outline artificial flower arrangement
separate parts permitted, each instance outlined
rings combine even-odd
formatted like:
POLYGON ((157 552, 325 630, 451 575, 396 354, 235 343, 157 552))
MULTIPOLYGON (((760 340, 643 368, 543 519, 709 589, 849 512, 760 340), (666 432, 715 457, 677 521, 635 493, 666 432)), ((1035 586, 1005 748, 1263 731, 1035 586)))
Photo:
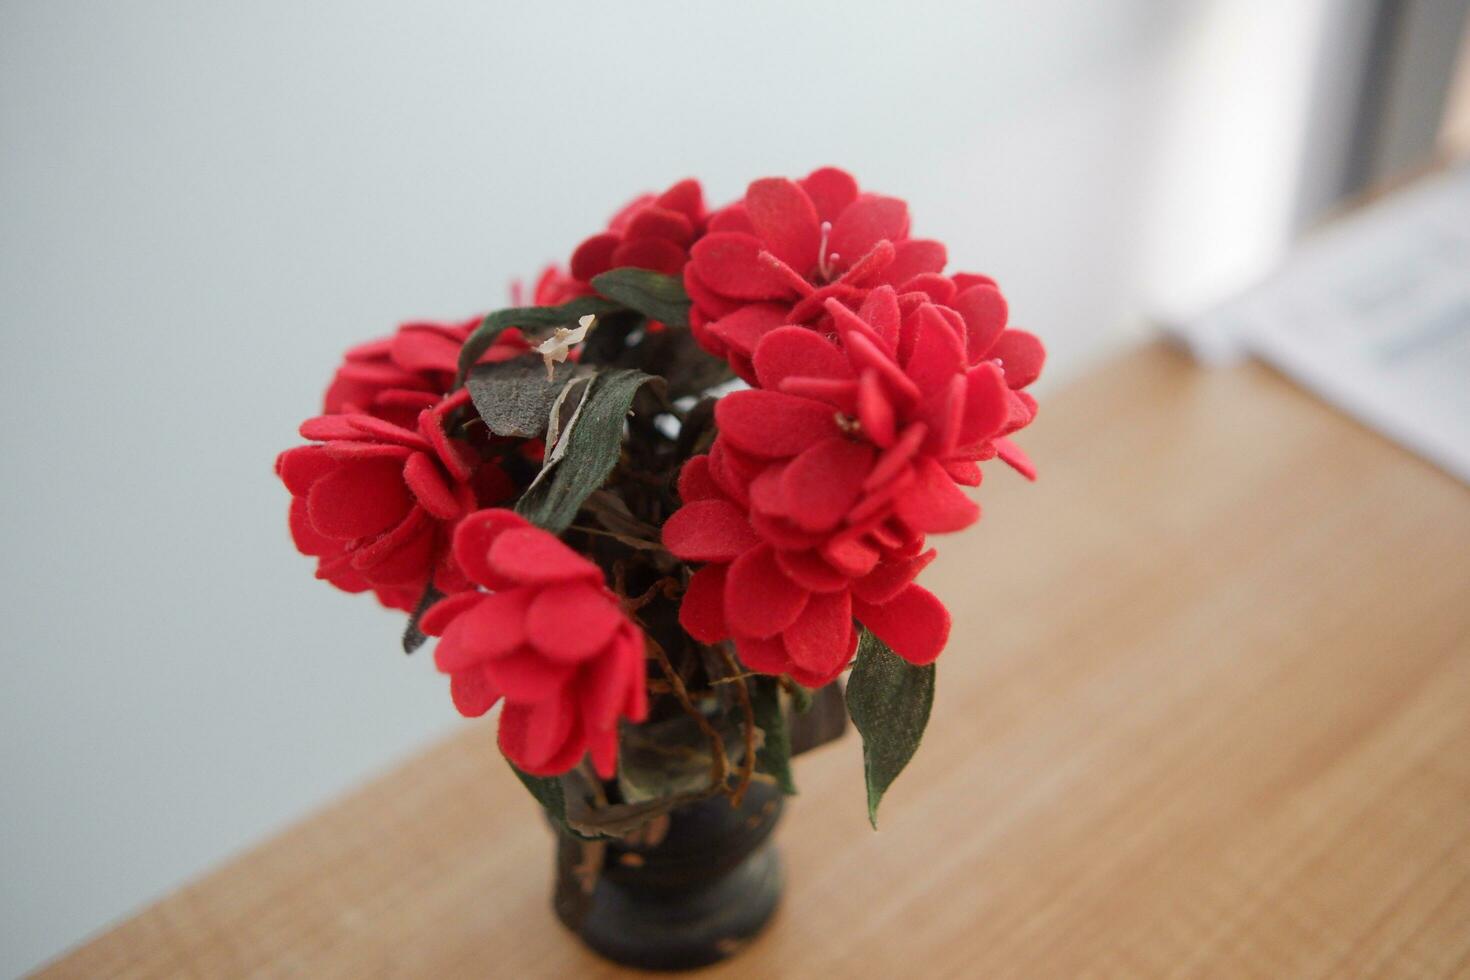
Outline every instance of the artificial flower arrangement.
POLYGON ((289 525, 297 549, 317 560, 317 578, 409 614, 403 645, 410 653, 431 636, 456 709, 473 718, 499 704, 499 748, 557 826, 577 840, 627 839, 699 800, 741 801, 754 784, 793 794, 791 725, 816 691, 832 695, 849 667, 844 703, 863 739, 869 816, 919 744, 934 695, 935 663, 947 642, 951 617, 938 599, 914 580, 936 555, 928 536, 964 530, 981 516, 969 494, 992 457, 1034 479, 1032 464, 1010 438, 1037 415, 1027 388, 1040 374, 1045 351, 1034 335, 1009 327, 1006 300, 988 276, 947 272, 944 244, 912 236, 905 202, 862 190, 847 172, 823 167, 801 179, 756 179, 739 201, 709 212, 693 179, 636 199, 537 281, 529 303, 457 323, 406 322, 395 334, 349 350, 326 392, 323 413, 300 426, 307 444, 281 453, 275 469, 292 495, 289 525))

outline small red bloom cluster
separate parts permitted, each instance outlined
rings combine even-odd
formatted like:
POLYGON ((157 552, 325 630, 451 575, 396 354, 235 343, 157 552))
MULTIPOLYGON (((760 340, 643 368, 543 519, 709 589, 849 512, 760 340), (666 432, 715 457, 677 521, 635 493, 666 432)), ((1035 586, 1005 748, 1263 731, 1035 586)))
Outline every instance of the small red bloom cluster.
POLYGON ((317 576, 350 593, 372 589, 384 605, 406 611, 414 609, 428 580, 446 594, 470 587, 449 554, 450 534, 457 523, 479 505, 505 499, 514 490, 497 467, 479 467, 477 457, 465 444, 445 435, 443 416, 466 399, 461 395, 420 412, 414 430, 363 412, 320 416, 302 423, 300 434, 314 444, 284 451, 277 459, 276 471, 291 493, 290 528, 298 551, 318 558, 317 576))
POLYGON ((553 265, 542 272, 534 291, 534 304, 539 305, 560 305, 576 298, 594 294, 591 279, 614 268, 634 267, 678 276, 688 261, 690 245, 704 233, 706 217, 702 188, 697 180, 687 179, 678 182, 660 194, 644 194, 631 201, 614 215, 605 231, 593 235, 583 241, 572 254, 567 272, 553 265))
POLYGON ((647 714, 643 634, 621 611, 614 596, 604 587, 602 571, 552 535, 505 509, 474 512, 459 524, 452 547, 458 565, 473 582, 491 592, 463 592, 440 601, 425 614, 420 625, 426 633, 442 637, 434 654, 437 667, 450 675, 454 705, 466 716, 479 716, 504 697, 500 723, 501 750, 522 770, 537 776, 567 772, 588 753, 599 776, 611 779, 617 766, 617 720, 642 721, 647 714))
POLYGON ((913 579, 935 554, 925 550, 926 534, 960 530, 979 518, 979 509, 958 487, 981 481, 979 462, 998 455, 1030 478, 1030 461, 1005 437, 1033 420, 1037 404, 1024 390, 1039 374, 1045 353, 1033 335, 1006 328, 1006 304, 992 280, 975 275, 944 276, 945 250, 940 243, 908 238, 908 207, 897 199, 861 194, 850 176, 829 167, 798 182, 777 178, 755 181, 742 201, 710 216, 709 233, 696 243, 684 273, 696 335, 711 352, 725 357, 753 389, 729 394, 715 406, 718 435, 708 456, 690 460, 679 480, 684 505, 664 526, 664 543, 678 558, 708 563, 693 575, 680 618, 689 635, 709 644, 733 637, 743 663, 757 672, 789 675, 805 685, 827 684, 845 668, 856 644, 855 618, 904 658, 921 665, 936 659, 948 637, 949 613, 913 579))

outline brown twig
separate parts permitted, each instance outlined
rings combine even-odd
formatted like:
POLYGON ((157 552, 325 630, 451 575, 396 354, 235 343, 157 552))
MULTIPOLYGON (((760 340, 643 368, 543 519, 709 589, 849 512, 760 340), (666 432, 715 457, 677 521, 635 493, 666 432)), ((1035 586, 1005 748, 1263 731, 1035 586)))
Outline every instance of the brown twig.
MULTIPOLYGON (((755 759, 755 735, 756 725, 751 697, 742 672, 727 644, 721 643, 716 648, 731 674, 720 680, 740 678, 741 682, 735 686, 745 719, 744 740, 744 751, 739 778, 731 798, 732 806, 739 806, 742 797, 749 785, 754 771, 755 759)), ((711 684, 721 682, 717 680, 711 684)))
POLYGON ((658 662, 676 698, 711 743, 712 757, 710 789, 715 792, 730 792, 726 782, 729 772, 729 763, 722 738, 705 716, 694 704, 682 679, 674 668, 662 646, 650 636, 645 635, 647 646, 658 662))
POLYGON ((654 600, 659 594, 671 599, 676 595, 680 585, 679 581, 672 577, 666 577, 654 583, 638 597, 626 597, 623 604, 625 609, 630 613, 635 612, 654 600))

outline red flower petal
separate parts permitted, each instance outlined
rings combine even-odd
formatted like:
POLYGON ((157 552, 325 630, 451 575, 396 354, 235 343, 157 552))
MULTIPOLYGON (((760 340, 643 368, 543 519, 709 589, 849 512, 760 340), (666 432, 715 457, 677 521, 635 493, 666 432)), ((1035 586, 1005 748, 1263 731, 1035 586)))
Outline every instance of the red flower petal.
POLYGON ((966 496, 937 462, 925 456, 913 464, 919 480, 896 500, 897 515, 915 530, 927 533, 942 533, 960 530, 974 523, 980 516, 980 506, 966 496))
POLYGON ((362 432, 351 424, 351 415, 325 415, 308 419, 301 424, 298 431, 303 438, 314 441, 349 440, 361 440, 362 432))
POLYGON ((527 647, 521 647, 516 651, 484 662, 491 679, 501 688, 508 702, 531 703, 559 696, 577 668, 575 666, 546 659, 527 647))
POLYGON ((900 289, 905 293, 922 293, 928 300, 946 307, 952 302, 956 292, 956 288, 951 280, 941 275, 933 273, 923 273, 900 283, 900 289))
POLYGON ((305 448, 320 449, 326 457, 340 461, 356 460, 372 458, 405 460, 418 451, 402 445, 388 443, 336 440, 305 448))
POLYGON ((446 481, 434 459, 424 452, 414 452, 403 464, 403 478, 421 506, 433 516, 442 520, 452 520, 462 515, 459 500, 446 481))
POLYGON ((971 368, 967 375, 964 414, 958 442, 960 446, 970 446, 992 437, 1001 430, 1009 418, 1010 402, 1004 376, 1000 369, 990 361, 971 368))
POLYGON ((728 637, 729 633, 724 614, 724 592, 728 565, 712 564, 701 568, 693 574, 686 589, 680 608, 679 617, 680 624, 691 637, 700 642, 710 644, 718 642, 728 637))
POLYGON ((609 648, 606 652, 588 663, 579 677, 579 701, 585 727, 591 730, 606 729, 614 726, 618 715, 625 703, 628 688, 631 683, 643 684, 641 657, 635 662, 617 650, 609 648))
POLYGON ((835 676, 845 665, 852 625, 851 599, 848 591, 812 594, 801 614, 792 625, 783 632, 782 637, 787 654, 796 665, 815 674, 835 676))
POLYGON ((540 776, 555 776, 566 772, 575 766, 585 752, 585 742, 575 724, 561 746, 549 757, 540 760, 528 753, 529 728, 532 717, 532 706, 507 703, 500 717, 499 742, 501 750, 517 767, 528 774, 540 776))
POLYGON ((670 552, 687 561, 731 561, 759 543, 745 516, 739 508, 724 499, 708 499, 686 504, 670 517, 663 527, 663 543, 670 552))
POLYGON ((780 636, 769 638, 737 637, 735 643, 740 662, 751 671, 764 674, 777 675, 787 673, 792 665, 780 636))
POLYGON ((283 452, 277 457, 276 470, 289 492, 295 496, 305 495, 315 481, 333 470, 337 464, 324 450, 322 446, 313 445, 294 448, 283 452))
POLYGON ((612 728, 588 733, 588 753, 592 759, 593 767, 599 778, 609 780, 615 777, 618 754, 617 730, 612 728))
POLYGON ((929 435, 923 448, 927 454, 941 458, 949 457, 957 447, 964 417, 967 381, 963 374, 955 374, 945 386, 935 391, 921 408, 919 415, 929 427, 929 435))
POLYGON ((459 350, 463 338, 454 335, 437 324, 407 324, 392 337, 391 357, 398 366, 408 371, 453 373, 456 369, 459 350))
POLYGON ((532 765, 543 765, 563 747, 572 733, 577 713, 577 707, 567 692, 559 696, 547 698, 531 706, 527 712, 526 733, 524 752, 526 760, 532 765))
POLYGON ((778 463, 766 467, 749 483, 750 509, 761 513, 779 517, 788 517, 790 512, 790 502, 787 497, 783 478, 788 465, 778 463))
POLYGON ((857 332, 852 332, 844 339, 852 363, 860 372, 864 369, 874 369, 887 391, 903 405, 913 405, 921 399, 921 391, 896 363, 890 354, 882 350, 865 335, 857 332))
POLYGON ((612 268, 612 254, 621 242, 619 236, 608 233, 602 233, 585 239, 572 254, 569 265, 569 271, 573 278, 587 283, 595 276, 612 268))
MULTIPOLYGON (((700 279, 693 263, 689 263, 683 269, 683 279, 686 292, 694 303, 694 312, 702 312, 705 316, 714 319, 730 314, 741 307, 741 301, 724 297, 714 291, 700 279)), ((692 318, 691 327, 695 323, 692 318)))
POLYGON ((318 532, 312 524, 308 512, 306 495, 293 497, 288 514, 288 524, 293 543, 301 554, 317 557, 341 555, 345 545, 343 541, 327 537, 318 532))
POLYGON ((869 605, 881 605, 891 600, 909 584, 938 554, 933 548, 912 559, 882 563, 867 575, 852 584, 852 595, 858 600, 869 605))
POLYGON ((987 275, 981 274, 959 272, 950 277, 955 284, 957 290, 962 292, 976 285, 982 285, 997 286, 995 279, 987 275))
POLYGON ((1041 372, 1045 357, 1045 350, 1040 340, 1028 332, 1008 329, 1002 333, 988 352, 988 356, 999 359, 1009 387, 1013 389, 1023 388, 1035 381, 1041 372))
POLYGON ((783 275, 758 257, 765 247, 754 235, 726 232, 711 232, 694 244, 691 250, 691 260, 704 284, 721 294, 735 298, 749 300, 772 300, 786 298, 794 295, 791 286, 783 275))
POLYGON ((455 562, 470 579, 487 588, 494 590, 510 588, 517 584, 514 578, 506 577, 490 566, 488 559, 491 546, 504 530, 530 527, 529 522, 512 511, 498 508, 477 511, 463 519, 456 527, 452 547, 455 562))
POLYGON ((775 561, 773 549, 768 545, 763 544, 742 555, 731 564, 727 576, 725 595, 725 612, 731 631, 739 636, 770 637, 790 626, 801 612, 807 602, 808 592, 786 577, 775 561))
POLYGON ((350 564, 378 586, 408 584, 416 586, 420 592, 434 560, 434 552, 439 540, 438 528, 433 519, 420 507, 413 506, 396 527, 366 543, 354 542, 350 564))
POLYGON ((1028 480, 1034 481, 1037 475, 1037 471, 1033 463, 1023 451, 1009 439, 999 438, 994 441, 997 453, 1000 458, 1028 480))
POLYGON ((680 272, 686 261, 686 253, 682 247, 664 238, 626 238, 611 254, 611 268, 634 267, 674 275, 680 272))
POLYGON ((486 713, 501 697, 501 693, 488 676, 481 668, 475 667, 454 674, 450 680, 450 690, 453 704, 462 716, 472 718, 479 717, 486 713))
POLYGON ((505 592, 489 593, 465 593, 479 598, 477 602, 470 604, 456 615, 444 630, 442 639, 435 649, 435 665, 439 671, 449 673, 510 654, 522 648, 526 640, 525 619, 535 593, 528 589, 513 589, 505 592))
POLYGON ((864 300, 859 311, 860 316, 883 341, 887 350, 896 350, 900 329, 900 313, 896 293, 891 287, 885 285, 872 290, 864 300))
POLYGON ((844 171, 833 167, 826 167, 814 171, 798 182, 814 204, 820 220, 833 221, 858 197, 858 184, 852 176, 844 171))
POLYGON ((658 206, 676 211, 684 215, 692 224, 699 223, 704 213, 704 203, 701 185, 694 179, 684 179, 674 184, 660 195, 655 202, 658 206))
POLYGON ((836 526, 846 514, 859 494, 864 480, 873 466, 875 453, 870 446, 837 436, 818 443, 797 456, 786 469, 782 483, 793 519, 800 528, 813 531, 827 530, 836 526))
POLYGON ((333 538, 352 539, 381 533, 400 523, 412 505, 412 500, 402 477, 402 466, 398 461, 373 459, 343 463, 313 483, 307 496, 308 514, 313 528, 319 533, 333 538))
POLYGON ((742 202, 737 201, 716 212, 710 216, 707 225, 707 232, 712 233, 721 233, 726 232, 746 234, 752 236, 756 235, 754 227, 750 221, 742 202))
POLYGON ((836 411, 849 416, 857 412, 859 388, 857 381, 807 377, 787 377, 781 381, 779 388, 780 392, 805 399, 821 402, 831 406, 836 411))
POLYGON ((860 540, 858 536, 853 534, 843 534, 823 544, 819 550, 823 558, 839 571, 853 578, 864 576, 876 566, 880 557, 878 551, 860 540))
POLYGON ((734 312, 711 323, 708 329, 735 350, 748 354, 754 351, 763 337, 785 323, 785 310, 782 306, 761 303, 743 306, 734 312))
POLYGON ((684 465, 679 474, 677 486, 680 498, 686 504, 709 499, 719 499, 723 496, 710 471, 710 462, 708 454, 690 458, 684 465))
POLYGON ((546 584, 566 581, 581 580, 601 585, 603 580, 601 570, 594 564, 573 551, 556 537, 543 529, 529 526, 505 530, 491 544, 487 561, 491 569, 508 579, 523 584, 546 584))
POLYGON ((772 390, 778 389, 782 380, 792 376, 849 379, 854 375, 844 354, 832 343, 814 331, 801 326, 781 326, 765 334, 755 348, 754 363, 760 386, 772 390))
POLYGON ((568 662, 578 662, 594 655, 606 646, 623 617, 613 600, 601 586, 582 581, 542 589, 535 597, 526 613, 525 631, 534 647, 548 658, 568 662))
POLYGON ((854 614, 861 623, 898 655, 912 663, 920 666, 933 662, 942 651, 948 638, 951 622, 949 612, 935 596, 919 586, 910 584, 888 602, 877 605, 854 601, 854 614))
POLYGON ((895 257, 893 262, 884 272, 884 280, 895 285, 904 285, 916 276, 941 272, 947 261, 947 248, 938 241, 913 239, 895 242, 895 257))
POLYGON ((716 406, 716 421, 722 438, 728 439, 735 448, 758 457, 777 458, 793 456, 822 439, 838 434, 834 411, 828 405, 780 392, 760 390, 736 391, 720 399, 716 406))
POLYGON ((802 587, 814 592, 832 592, 847 588, 850 580, 825 561, 816 551, 808 549, 777 549, 776 554, 777 562, 785 574, 802 587))
POLYGON ((836 220, 829 241, 829 248, 841 256, 842 264, 849 267, 855 264, 883 239, 895 243, 907 237, 909 222, 907 206, 901 199, 873 195, 860 198, 843 210, 836 220))
POLYGON ((426 440, 418 433, 373 416, 355 414, 344 417, 352 427, 360 433, 359 438, 365 435, 383 442, 395 443, 419 450, 427 450, 431 448, 426 440))
POLYGON ((876 348, 891 356, 893 349, 887 338, 881 335, 860 316, 836 299, 828 299, 824 304, 824 308, 832 320, 833 326, 844 344, 849 344, 852 334, 861 334, 876 348))
POLYGON ((865 370, 859 382, 857 413, 864 437, 876 445, 885 448, 891 446, 896 438, 895 413, 887 393, 880 382, 876 370, 865 370))
POLYGON ((982 483, 983 474, 977 463, 971 460, 963 459, 950 459, 942 462, 945 471, 955 482, 964 486, 977 487, 982 483))
POLYGON ((809 197, 795 182, 785 178, 767 178, 754 181, 749 185, 745 198, 746 212, 766 248, 801 274, 806 274, 816 263, 820 234, 818 213, 809 197))
POLYGON ((893 446, 885 450, 865 481, 864 488, 870 490, 877 488, 898 476, 906 467, 915 454, 927 435, 927 427, 924 423, 916 422, 904 429, 893 446))
POLYGON ((422 632, 431 636, 442 636, 450 624, 461 614, 478 603, 484 594, 473 591, 464 591, 444 598, 436 602, 420 617, 419 627, 422 632))
POLYGON ((687 246, 693 237, 694 227, 690 217, 678 211, 654 204, 646 206, 631 218, 624 232, 625 239, 655 238, 664 239, 678 246, 687 246))
POLYGON ((914 348, 904 367, 905 373, 920 391, 933 391, 946 388, 951 380, 966 369, 964 350, 961 342, 937 308, 931 304, 925 304, 914 315, 916 327, 914 348))
POLYGON ((975 363, 993 355, 989 353, 992 346, 1005 328, 1008 316, 1007 304, 999 289, 992 285, 976 285, 962 291, 953 300, 952 306, 964 318, 968 332, 967 348, 971 362, 975 363))

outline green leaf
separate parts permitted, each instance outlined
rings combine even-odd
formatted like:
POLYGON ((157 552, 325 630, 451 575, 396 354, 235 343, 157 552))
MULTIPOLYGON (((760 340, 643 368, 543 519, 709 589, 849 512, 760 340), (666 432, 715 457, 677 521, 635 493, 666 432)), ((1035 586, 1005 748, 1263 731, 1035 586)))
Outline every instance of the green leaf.
POLYGON ((515 326, 524 330, 541 330, 562 326, 572 326, 581 317, 589 314, 603 316, 620 308, 618 304, 599 297, 582 297, 558 307, 528 307, 504 309, 488 314, 466 340, 460 350, 455 387, 463 383, 472 368, 505 329, 515 326))
POLYGON ((591 285, 600 294, 651 319, 658 320, 671 327, 687 327, 690 302, 680 278, 643 269, 624 267, 605 272, 591 279, 591 285))
POLYGON ((474 366, 466 381, 476 412, 495 435, 534 439, 546 434, 551 407, 579 371, 577 364, 567 362, 557 365, 552 377, 548 378, 546 366, 541 357, 532 355, 501 362, 474 366))
POLYGON ((900 658, 876 637, 863 629, 855 663, 847 684, 846 697, 849 715, 863 737, 863 751, 870 823, 877 829, 876 814, 883 795, 918 749, 930 715, 934 693, 936 672, 933 664, 917 667, 900 658))
POLYGON ((811 710, 814 698, 813 690, 791 681, 788 689, 796 712, 804 714, 811 710))
POLYGON ((558 535, 571 524, 587 497, 602 486, 618 461, 622 445, 624 422, 637 391, 646 383, 663 380, 632 369, 618 369, 595 376, 574 424, 566 435, 566 450, 553 470, 543 473, 523 495, 516 508, 517 512, 533 523, 558 535))
POLYGON ((763 742, 757 753, 757 769, 773 776, 782 792, 794 796, 797 792, 791 772, 791 744, 781 703, 779 682, 775 677, 756 677, 751 694, 755 721, 763 734, 763 742))
POLYGON ((405 654, 412 654, 427 641, 427 637, 419 627, 420 619, 429 608, 445 596, 434 586, 432 580, 427 583, 419 601, 412 613, 402 636, 402 646, 405 654))
POLYGON ((559 777, 543 777, 531 775, 522 771, 507 759, 508 763, 517 777, 553 820, 559 825, 566 825, 566 799, 564 789, 559 777))

